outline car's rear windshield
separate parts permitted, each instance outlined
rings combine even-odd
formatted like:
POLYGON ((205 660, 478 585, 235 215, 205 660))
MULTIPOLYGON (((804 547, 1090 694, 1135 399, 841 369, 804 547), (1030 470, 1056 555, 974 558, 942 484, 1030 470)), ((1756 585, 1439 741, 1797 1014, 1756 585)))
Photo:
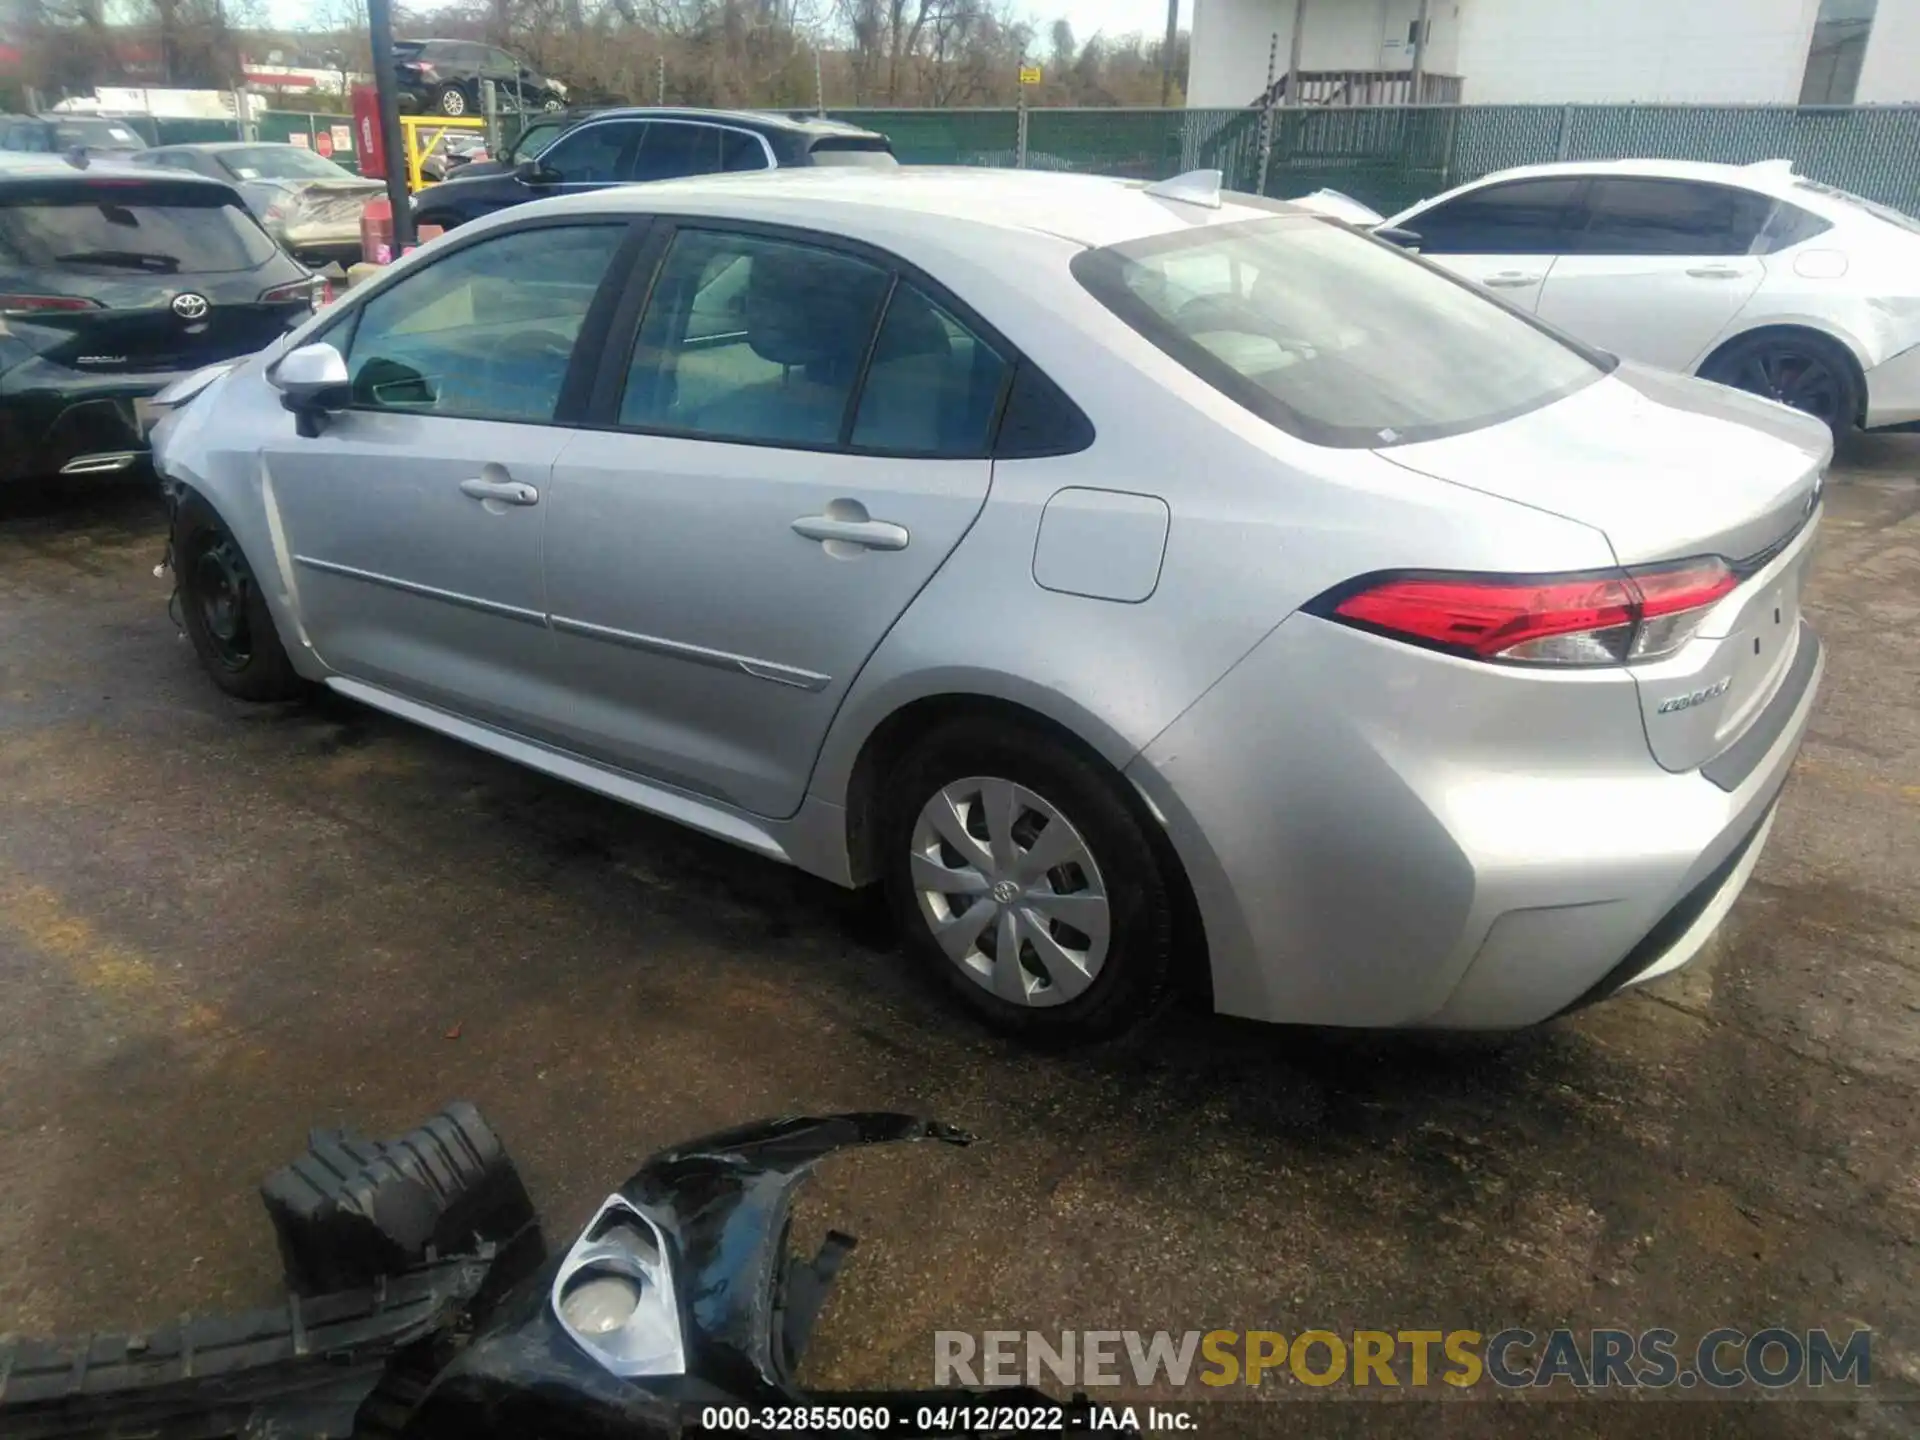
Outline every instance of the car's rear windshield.
POLYGON ((1426 263, 1330 220, 1306 215, 1214 225, 1080 253, 1072 271, 1088 290, 1136 330, 1203 380, 1282 429, 1318 445, 1379 448, 1460 433, 1500 422, 1554 401, 1598 379, 1610 365, 1609 357, 1579 349, 1426 263))
POLYGON ((816 166, 887 168, 896 167, 898 163, 887 140, 877 136, 823 137, 814 141, 808 151, 810 162, 816 166))
POLYGON ((311 151, 292 144, 269 144, 217 151, 218 159, 227 171, 241 180, 276 179, 305 180, 352 180, 357 178, 334 162, 311 151))
POLYGON ((0 267, 67 268, 97 273, 202 274, 252 270, 276 254, 276 246, 255 221, 216 186, 155 185, 134 181, 104 181, 92 184, 61 182, 10 185, 0 192, 0 267))
POLYGON ((54 122, 54 144, 63 150, 78 146, 100 149, 136 150, 146 148, 146 142, 132 127, 117 121, 95 117, 77 118, 61 117, 54 122))

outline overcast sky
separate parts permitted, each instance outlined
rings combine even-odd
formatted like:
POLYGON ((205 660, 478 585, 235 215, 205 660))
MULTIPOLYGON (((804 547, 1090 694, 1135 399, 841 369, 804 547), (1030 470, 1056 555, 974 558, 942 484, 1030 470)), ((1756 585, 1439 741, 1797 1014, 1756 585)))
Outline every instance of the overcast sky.
MULTIPOLYGON (((1025 7, 1041 34, 1041 51, 1045 50, 1045 27, 1062 15, 1070 21, 1077 40, 1083 41, 1098 31, 1115 37, 1136 32, 1155 37, 1165 33, 1166 0, 1029 0, 1025 7)), ((272 23, 295 27, 308 19, 312 7, 307 0, 268 0, 267 7, 272 23)), ((1190 29, 1194 0, 1181 0, 1180 24, 1190 29)), ((415 8, 430 9, 433 0, 425 0, 415 8)))
MULTIPOLYGON (((1046 0, 1036 0, 1028 7, 1042 29, 1062 14, 1071 23, 1077 40, 1083 40, 1097 31, 1113 36, 1137 32, 1156 37, 1165 32, 1166 0, 1057 0, 1050 6, 1046 0)), ((1190 28, 1194 0, 1181 0, 1180 21, 1182 28, 1190 28)))

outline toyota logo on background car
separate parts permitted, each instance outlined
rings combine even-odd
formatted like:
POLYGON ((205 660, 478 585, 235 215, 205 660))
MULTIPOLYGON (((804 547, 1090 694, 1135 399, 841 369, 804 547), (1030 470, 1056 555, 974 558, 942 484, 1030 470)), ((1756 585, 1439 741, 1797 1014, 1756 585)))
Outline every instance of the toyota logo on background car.
POLYGON ((183 292, 173 297, 171 307, 175 314, 186 320, 199 320, 206 316, 210 308, 208 300, 201 294, 190 292, 183 292))

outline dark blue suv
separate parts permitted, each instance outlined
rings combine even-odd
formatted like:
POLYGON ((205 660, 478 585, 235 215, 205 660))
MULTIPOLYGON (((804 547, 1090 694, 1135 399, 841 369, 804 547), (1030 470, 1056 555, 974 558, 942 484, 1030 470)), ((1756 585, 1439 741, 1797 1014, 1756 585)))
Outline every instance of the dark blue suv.
POLYGON ((592 113, 506 172, 468 175, 461 172, 418 193, 413 200, 416 223, 450 228, 497 210, 544 197, 623 184, 703 174, 804 166, 894 166, 897 162, 884 135, 825 118, 758 112, 663 108, 608 109, 592 113))

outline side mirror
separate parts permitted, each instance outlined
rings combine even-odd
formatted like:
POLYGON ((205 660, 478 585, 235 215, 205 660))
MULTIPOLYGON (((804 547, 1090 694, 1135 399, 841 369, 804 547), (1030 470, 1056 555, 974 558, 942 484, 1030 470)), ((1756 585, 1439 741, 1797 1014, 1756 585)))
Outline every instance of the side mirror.
POLYGON ((304 438, 315 438, 320 434, 324 417, 329 412, 345 408, 350 396, 350 379, 344 358, 330 343, 318 342, 303 346, 288 353, 272 370, 268 378, 282 394, 282 406, 295 415, 297 432, 304 438))
POLYGON ((538 186, 554 183, 558 178, 557 173, 544 166, 538 159, 522 160, 515 168, 514 173, 516 179, 525 184, 538 186))
POLYGON ((1404 228, 1387 226, 1377 226, 1371 232, 1374 236, 1398 247, 1417 251, 1422 243, 1422 237, 1416 232, 1404 228))

